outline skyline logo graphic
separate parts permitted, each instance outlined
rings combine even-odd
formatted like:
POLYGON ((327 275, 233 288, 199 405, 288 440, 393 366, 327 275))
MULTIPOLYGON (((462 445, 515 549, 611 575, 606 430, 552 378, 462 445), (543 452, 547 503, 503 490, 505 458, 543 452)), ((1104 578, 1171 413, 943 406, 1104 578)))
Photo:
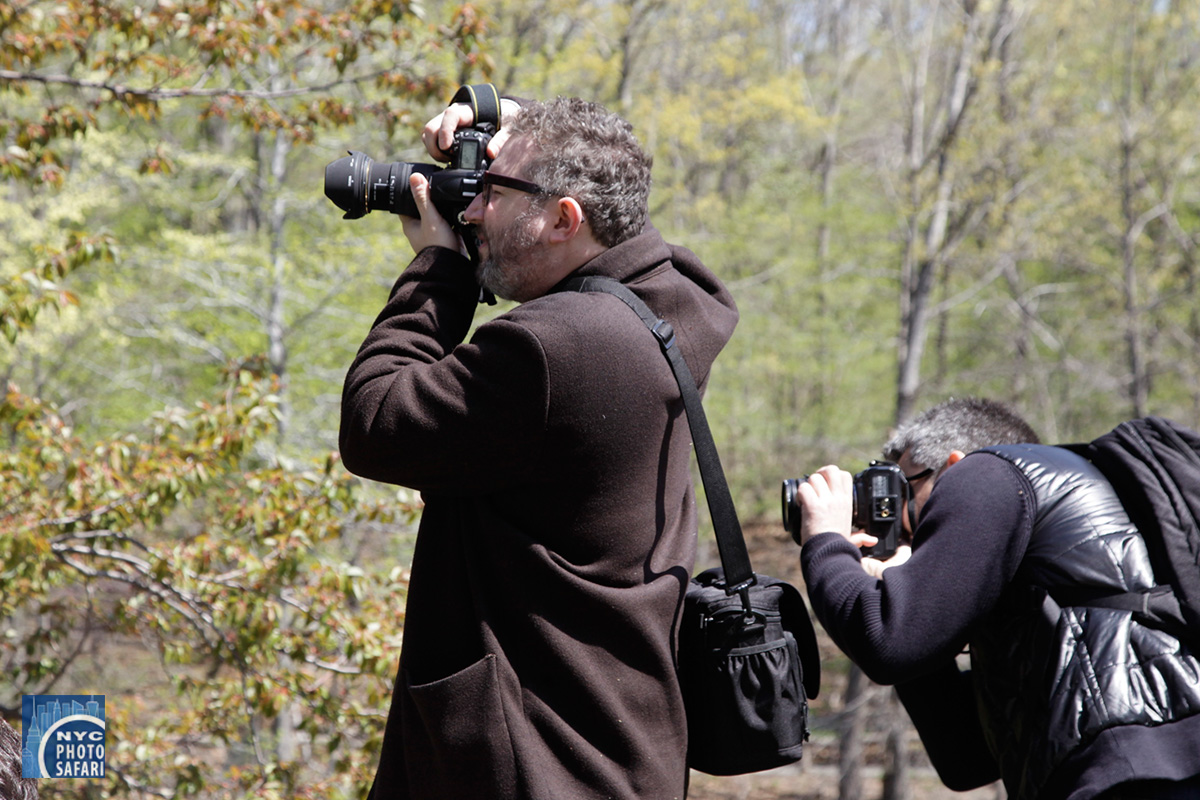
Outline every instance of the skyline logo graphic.
POLYGON ((105 697, 101 695, 24 695, 22 699, 22 778, 99 778, 105 775, 105 697))

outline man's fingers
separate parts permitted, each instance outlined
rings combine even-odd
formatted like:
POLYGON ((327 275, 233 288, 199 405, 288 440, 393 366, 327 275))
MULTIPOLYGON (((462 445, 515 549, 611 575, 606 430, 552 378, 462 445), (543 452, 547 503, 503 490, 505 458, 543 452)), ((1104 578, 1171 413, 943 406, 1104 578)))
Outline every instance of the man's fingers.
POLYGON ((821 494, 828 492, 847 488, 852 477, 849 473, 834 465, 825 465, 809 476, 808 482, 816 493, 821 494))
POLYGON ((429 189, 428 182, 424 175, 414 172, 410 176, 409 180, 411 192, 416 206, 421 217, 425 219, 429 206, 429 189))
POLYGON ((873 546, 879 543, 878 537, 862 532, 856 532, 851 534, 850 539, 851 543, 860 548, 869 546, 873 546))
MULTIPOLYGON (((474 113, 470 105, 466 103, 454 103, 427 123, 422 132, 422 141, 426 149, 432 157, 440 161, 449 161, 450 151, 454 143, 455 131, 472 126, 475 122, 474 113)), ((501 128, 488 144, 487 153, 490 158, 495 159, 509 136, 505 129, 501 128)), ((501 99, 502 121, 508 122, 520 112, 520 106, 512 99, 501 99)))
POLYGON ((444 115, 437 142, 440 150, 448 155, 454 143, 454 134, 461 126, 470 125, 474 115, 468 112, 464 119, 462 114, 448 113, 444 115))
POLYGON ((454 133, 461 128, 468 127, 474 122, 474 114, 469 104, 455 103, 446 108, 443 112, 428 122, 422 132, 422 141, 431 156, 441 161, 449 160, 449 152, 454 142, 454 133))
POLYGON ((438 246, 454 250, 460 250, 462 246, 458 235, 450 224, 440 215, 431 198, 428 180, 422 174, 414 173, 409 180, 410 187, 420 219, 406 216, 401 216, 404 231, 415 253, 427 247, 438 246))
POLYGON ((503 145, 509 137, 508 131, 504 129, 500 129, 492 138, 487 147, 487 154, 493 160, 497 157, 503 145))

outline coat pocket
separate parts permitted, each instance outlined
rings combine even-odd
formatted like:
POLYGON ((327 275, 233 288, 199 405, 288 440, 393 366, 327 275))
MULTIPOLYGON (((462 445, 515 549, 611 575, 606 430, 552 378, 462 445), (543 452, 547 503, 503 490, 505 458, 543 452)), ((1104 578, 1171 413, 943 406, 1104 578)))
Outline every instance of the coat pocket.
POLYGON ((413 685, 405 675, 407 691, 426 734, 427 753, 418 754, 408 747, 410 775, 415 789, 419 785, 425 791, 419 796, 517 798, 515 762, 510 732, 500 695, 497 657, 490 654, 474 664, 446 678, 430 683, 413 685))

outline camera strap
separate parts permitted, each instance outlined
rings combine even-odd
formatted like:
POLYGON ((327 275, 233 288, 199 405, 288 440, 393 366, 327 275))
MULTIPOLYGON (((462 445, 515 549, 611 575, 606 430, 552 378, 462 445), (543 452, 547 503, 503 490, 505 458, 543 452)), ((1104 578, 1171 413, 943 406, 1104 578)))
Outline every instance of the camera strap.
POLYGON ((631 290, 617 280, 596 276, 572 278, 563 283, 562 291, 603 292, 614 295, 635 311, 657 339, 678 383, 683 401, 721 559, 727 595, 741 594, 744 604, 749 607, 748 590, 758 582, 752 569, 740 524, 694 379, 676 343, 674 330, 669 322, 660 318, 631 290))
POLYGON ((499 129, 501 120, 501 112, 500 97, 495 86, 491 84, 477 84, 461 86, 449 102, 454 103, 466 103, 470 105, 474 114, 474 125, 479 128, 488 125, 493 126, 492 133, 499 129))

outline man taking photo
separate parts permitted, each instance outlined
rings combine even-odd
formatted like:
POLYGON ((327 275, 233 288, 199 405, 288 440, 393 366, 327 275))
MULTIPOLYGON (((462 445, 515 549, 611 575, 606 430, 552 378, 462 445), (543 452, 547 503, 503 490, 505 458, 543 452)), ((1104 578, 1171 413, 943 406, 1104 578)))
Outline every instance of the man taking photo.
POLYGON ((1129 611, 1088 607, 1077 598, 1149 589, 1154 583, 1147 547, 1107 480, 1087 460, 1065 449, 1041 445, 1028 425, 1001 404, 968 398, 940 404, 902 427, 883 451, 908 476, 913 540, 910 559, 873 577, 863 569, 856 543, 870 543, 851 531, 852 475, 834 466, 824 467, 799 487, 803 572, 813 609, 834 640, 875 682, 895 685, 943 782, 961 792, 1002 778, 1011 800, 1177 800, 1200 797, 1200 659, 1174 636, 1135 621, 1129 611), (969 647, 970 671, 959 671, 956 657, 969 647))
MULTIPOLYGON (((400 276, 345 378, 340 437, 343 461, 358 476, 420 489, 425 504, 413 558, 400 663, 372 798, 682 798, 686 787, 686 723, 675 668, 676 627, 695 556, 697 517, 689 468, 691 443, 677 384, 656 340, 633 311, 609 294, 556 291, 570 276, 603 276, 620 280, 676 328, 678 346, 700 383, 731 334, 738 316, 730 293, 690 251, 667 244, 647 221, 651 159, 639 146, 628 123, 589 102, 563 99, 526 105, 502 126, 503 144, 464 216, 478 234, 480 264, 465 259, 457 234, 431 206, 424 177, 414 176, 410 185, 421 216, 403 225, 416 256, 400 276), (467 342, 480 286, 521 304, 478 327, 467 342)), ((427 129, 429 147, 440 130, 471 123, 468 106, 454 106, 427 129)))

